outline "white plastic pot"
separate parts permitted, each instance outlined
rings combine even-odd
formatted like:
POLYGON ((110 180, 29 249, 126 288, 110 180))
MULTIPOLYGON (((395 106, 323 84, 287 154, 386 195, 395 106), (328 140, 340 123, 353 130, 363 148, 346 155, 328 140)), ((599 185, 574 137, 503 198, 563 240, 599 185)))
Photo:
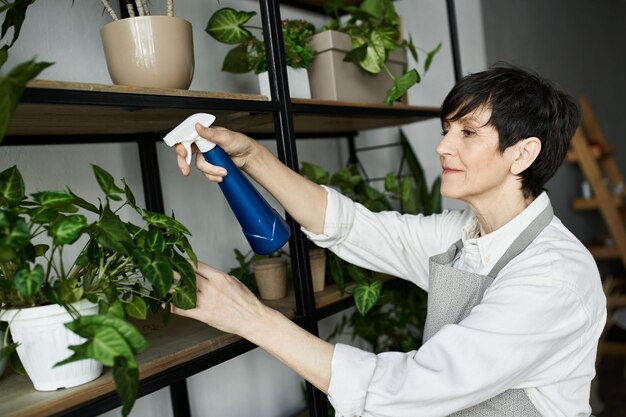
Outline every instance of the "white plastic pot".
MULTIPOLYGON (((36 390, 41 391, 52 391, 62 388, 70 388, 94 380, 102 374, 102 364, 94 360, 83 360, 74 362, 57 367, 53 367, 55 363, 62 361, 72 355, 73 351, 69 350, 68 346, 81 344, 86 340, 64 327, 64 323, 71 322, 72 318, 63 307, 54 305, 7 310, 1 313, 1 320, 10 322, 10 330, 14 342, 18 343, 17 352, 24 367, 36 390)), ((97 314, 98 306, 86 300, 82 300, 72 305, 82 315, 90 315, 97 314)))
MULTIPOLYGON (((307 69, 301 68, 295 69, 290 66, 286 67, 290 94, 291 98, 300 98, 311 99, 311 93, 307 69)), ((258 74, 260 94, 271 98, 271 92, 269 82, 269 76, 267 71, 258 74)))

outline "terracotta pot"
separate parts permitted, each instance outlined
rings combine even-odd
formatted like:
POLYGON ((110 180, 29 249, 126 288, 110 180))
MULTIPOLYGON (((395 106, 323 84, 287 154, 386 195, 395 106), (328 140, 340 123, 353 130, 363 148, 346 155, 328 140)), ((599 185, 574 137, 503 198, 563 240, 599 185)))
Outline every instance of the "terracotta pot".
POLYGON ((194 58, 192 32, 192 26, 188 21, 174 17, 164 16, 140 16, 113 21, 101 28, 101 36, 109 74, 115 84, 144 87, 187 89, 191 83, 194 71, 194 58))
POLYGON ((326 269, 326 259, 325 250, 322 248, 314 248, 309 250, 310 265, 312 278, 313 288, 313 292, 319 292, 323 291, 325 287, 326 269))
MULTIPOLYGON (((309 67, 309 77, 312 98, 317 99, 360 102, 380 103, 384 102, 387 90, 392 86, 392 80, 384 71, 376 75, 369 74, 358 66, 350 62, 343 62, 346 53, 352 49, 351 39, 349 35, 336 31, 324 31, 312 36, 311 45, 316 53, 315 58, 309 67)), ((388 67, 394 76, 402 75, 406 61, 406 50, 399 48, 389 54, 387 62, 388 67)))
MULTIPOLYGON (((19 344, 16 351, 36 391, 52 391, 62 388, 68 388, 83 384, 98 378, 101 374, 103 368, 101 363, 90 359, 73 362, 57 367, 53 365, 71 356, 73 352, 67 346, 83 344, 85 340, 65 327, 64 324, 72 321, 72 318, 62 306, 55 304, 51 305, 7 310, 2 313, 2 320, 10 322, 10 330, 13 341, 19 344)), ((83 315, 93 315, 98 313, 98 305, 82 300, 71 305, 83 315)))
POLYGON ((284 258, 268 258, 254 261, 253 264, 255 278, 260 294, 260 298, 266 300, 274 300, 284 298, 287 292, 287 260, 284 258))

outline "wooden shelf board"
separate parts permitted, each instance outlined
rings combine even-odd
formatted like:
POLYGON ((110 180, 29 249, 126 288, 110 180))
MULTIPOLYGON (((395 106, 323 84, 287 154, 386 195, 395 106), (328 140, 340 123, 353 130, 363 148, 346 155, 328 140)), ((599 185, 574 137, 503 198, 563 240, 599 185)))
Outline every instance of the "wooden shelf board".
MULTIPOLYGON (((45 136, 56 135, 113 135, 147 133, 165 134, 185 118, 194 113, 201 111, 211 112, 217 117, 216 124, 249 134, 270 134, 274 132, 274 119, 270 111, 273 105, 266 97, 259 95, 128 87, 124 86, 46 81, 33 81, 27 86, 31 91, 45 90, 61 96, 52 102, 46 102, 46 98, 39 98, 31 102, 23 102, 19 105, 9 126, 7 134, 12 136, 35 135, 45 136), (63 100, 63 95, 76 92, 85 93, 92 103, 86 105, 63 100), (135 98, 126 105, 120 103, 120 98, 135 98), (266 111, 253 111, 249 109, 260 104, 266 111), (227 102, 232 110, 222 110, 227 102)), ((324 134, 340 132, 352 132, 409 123, 434 117, 438 114, 438 108, 403 105, 388 106, 375 103, 360 103, 307 99, 294 99, 294 126, 296 134, 324 134), (298 107, 305 109, 298 112, 298 107)), ((117 141, 113 136, 111 142, 117 141)))
MULTIPOLYGON (((575 198, 572 202, 572 208, 576 211, 586 211, 599 209, 600 206, 598 200, 595 198, 575 198)), ((613 204, 618 207, 621 207, 623 203, 623 200, 621 196, 613 196, 613 204)))
MULTIPOLYGON (((238 336, 221 332, 198 321, 177 316, 171 316, 170 321, 166 327, 162 325, 160 317, 155 317, 146 321, 137 322, 136 325, 149 341, 149 347, 137 357, 141 380, 154 376, 166 370, 185 363, 241 340, 238 336)), ((111 393, 115 391, 111 370, 106 370, 102 376, 91 382, 77 387, 50 392, 35 391, 29 379, 10 372, 0 380, 0 416, 5 417, 36 417, 54 414, 111 393)), ((346 293, 340 294, 335 285, 331 285, 321 292, 315 294, 317 307, 322 308, 351 295, 346 293)), ((266 301, 263 302, 290 318, 294 318, 295 306, 295 298, 292 290, 288 296, 280 300, 266 301)))
POLYGON ((619 249, 615 246, 610 247, 597 245, 590 245, 586 246, 596 260, 607 260, 616 259, 620 258, 620 254, 619 249))
MULTIPOLYGON (((592 155, 595 159, 600 159, 615 155, 615 147, 611 145, 606 144, 601 147, 596 145, 594 146, 590 146, 590 148, 592 155)), ((566 156, 566 160, 571 163, 576 163, 579 159, 575 151, 570 149, 566 156)))

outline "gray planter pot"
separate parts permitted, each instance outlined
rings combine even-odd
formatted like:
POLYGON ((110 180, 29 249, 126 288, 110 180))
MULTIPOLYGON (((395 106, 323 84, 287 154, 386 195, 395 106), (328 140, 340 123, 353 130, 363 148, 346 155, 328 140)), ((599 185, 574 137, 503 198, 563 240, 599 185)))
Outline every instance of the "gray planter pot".
MULTIPOLYGON (((314 35, 311 41, 312 48, 317 52, 316 56, 309 68, 309 77, 312 98, 317 99, 344 101, 378 103, 384 102, 387 90, 392 86, 392 79, 385 73, 381 73, 374 76, 368 73, 353 63, 343 61, 346 52, 351 51, 351 40, 349 35, 335 31, 325 31, 314 35)), ((394 76, 402 76, 404 67, 407 61, 405 49, 399 48, 389 54, 387 65, 394 76)))

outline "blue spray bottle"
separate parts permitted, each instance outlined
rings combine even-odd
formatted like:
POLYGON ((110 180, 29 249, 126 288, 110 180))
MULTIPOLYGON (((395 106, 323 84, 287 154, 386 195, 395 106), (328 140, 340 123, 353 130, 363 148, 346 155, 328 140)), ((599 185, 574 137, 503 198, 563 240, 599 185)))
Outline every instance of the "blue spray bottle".
POLYGON ((288 241, 290 234, 290 230, 284 219, 270 206, 233 162, 222 148, 198 136, 194 125, 198 123, 207 128, 215 121, 215 116, 204 113, 197 113, 187 118, 167 135, 163 138, 167 145, 171 147, 178 143, 183 144, 187 152, 187 165, 191 162, 191 146, 194 142, 208 163, 227 169, 227 174, 219 185, 238 221, 253 251, 258 254, 270 254, 281 248, 288 241))

